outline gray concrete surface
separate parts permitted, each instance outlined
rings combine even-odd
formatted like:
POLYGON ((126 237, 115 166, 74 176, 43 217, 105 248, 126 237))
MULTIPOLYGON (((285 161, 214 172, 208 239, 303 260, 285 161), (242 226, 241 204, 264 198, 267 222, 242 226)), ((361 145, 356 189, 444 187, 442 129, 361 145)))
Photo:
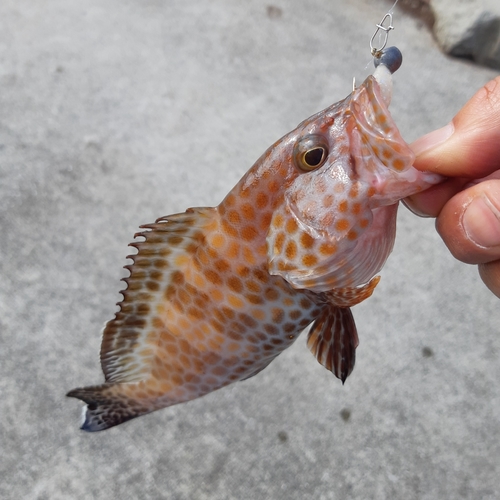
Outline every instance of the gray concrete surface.
POLYGON ((436 39, 446 53, 456 56, 470 58, 478 63, 500 70, 500 2, 496 0, 468 0, 464 2, 453 0, 429 0, 435 19, 433 29, 436 39))
MULTIPOLYGON (((138 225, 192 206, 215 205, 269 145, 303 119, 349 93, 353 75, 362 78, 370 61, 367 42, 391 2, 325 0, 295 1, 249 1, 68 0, 3 0, 0 4, 0 200, 1 234, 0 337, 0 497, 7 499, 369 499, 500 499, 500 302, 481 284, 475 268, 455 262, 435 233, 433 223, 401 210, 397 243, 374 296, 354 309, 360 335, 356 369, 344 386, 316 362, 301 339, 258 376, 189 403, 172 407, 102 433, 88 434, 78 430, 80 404, 63 396, 70 388, 103 380, 98 360, 101 326, 114 314, 129 243, 138 225)), ((497 73, 441 54, 426 26, 396 10, 391 41, 403 51, 405 62, 397 74, 392 111, 407 141, 445 124, 475 91, 497 73)))

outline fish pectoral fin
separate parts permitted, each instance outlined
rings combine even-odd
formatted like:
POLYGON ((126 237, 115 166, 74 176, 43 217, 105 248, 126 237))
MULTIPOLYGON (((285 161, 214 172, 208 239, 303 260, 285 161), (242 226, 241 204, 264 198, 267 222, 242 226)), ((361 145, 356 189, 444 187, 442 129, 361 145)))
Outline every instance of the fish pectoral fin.
POLYGON ((356 327, 352 314, 349 308, 345 307, 336 307, 331 304, 313 324, 308 335, 307 345, 318 361, 344 383, 347 378, 353 370, 355 362, 355 350, 359 343, 356 327))
POLYGON ((101 431, 120 424, 139 416, 155 410, 156 408, 145 405, 125 394, 122 387, 131 384, 104 384, 97 386, 92 386, 75 389, 67 393, 67 397, 72 397, 80 399, 87 404, 83 409, 83 422, 80 429, 90 432, 101 431))
POLYGON ((346 308, 351 307, 360 303, 370 297, 380 280, 380 276, 375 276, 367 283, 358 287, 347 287, 335 289, 325 292, 325 294, 333 305, 346 308))

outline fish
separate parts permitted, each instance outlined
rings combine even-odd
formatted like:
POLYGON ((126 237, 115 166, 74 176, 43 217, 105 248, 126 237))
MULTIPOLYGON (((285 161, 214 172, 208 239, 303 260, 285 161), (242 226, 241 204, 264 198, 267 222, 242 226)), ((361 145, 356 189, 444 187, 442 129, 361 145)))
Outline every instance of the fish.
POLYGON ((105 383, 71 390, 67 395, 84 401, 82 430, 101 431, 156 410, 197 398, 235 382, 251 378, 265 368, 310 325, 306 344, 320 364, 344 382, 352 371, 359 339, 351 308, 371 296, 380 279, 379 273, 392 250, 396 232, 396 216, 399 200, 441 181, 435 174, 417 171, 413 166, 414 155, 403 139, 388 110, 392 93, 392 73, 388 65, 379 64, 372 75, 344 99, 311 116, 267 149, 217 207, 189 208, 183 213, 163 217, 143 226, 130 245, 138 251, 127 258, 132 260, 118 313, 104 328, 100 356, 105 383))

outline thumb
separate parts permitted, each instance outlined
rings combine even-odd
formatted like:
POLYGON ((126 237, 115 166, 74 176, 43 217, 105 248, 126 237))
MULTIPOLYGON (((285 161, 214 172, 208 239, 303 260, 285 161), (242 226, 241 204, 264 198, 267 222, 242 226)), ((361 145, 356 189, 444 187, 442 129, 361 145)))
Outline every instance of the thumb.
POLYGON ((411 146, 416 155, 415 167, 421 170, 426 170, 452 177, 459 177, 480 178, 490 174, 499 168, 500 148, 500 76, 489 82, 474 95, 458 113, 449 124, 418 139, 411 146))
POLYGON ((436 222, 436 229, 453 255, 458 259, 466 263, 475 264, 491 262, 500 259, 500 180, 490 180, 473 186, 455 195, 442 209, 436 222))

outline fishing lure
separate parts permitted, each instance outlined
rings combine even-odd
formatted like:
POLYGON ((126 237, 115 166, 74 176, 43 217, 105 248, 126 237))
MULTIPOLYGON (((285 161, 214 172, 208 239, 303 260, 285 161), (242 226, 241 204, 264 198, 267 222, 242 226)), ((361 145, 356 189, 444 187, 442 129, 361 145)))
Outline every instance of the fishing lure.
POLYGON ((436 175, 417 171, 412 165, 415 157, 402 138, 388 111, 392 90, 392 73, 401 65, 401 53, 395 48, 383 48, 373 52, 377 69, 345 99, 303 121, 299 126, 272 145, 243 177, 216 208, 191 208, 183 213, 160 218, 155 223, 144 225, 131 245, 139 251, 132 258, 119 312, 105 327, 100 355, 105 384, 72 390, 68 395, 85 401, 83 430, 98 431, 164 407, 197 398, 231 383, 253 377, 295 341, 302 330, 312 323, 306 343, 319 362, 344 382, 353 369, 358 337, 350 307, 368 298, 379 281, 378 275, 394 245, 398 201, 441 180, 436 175))

